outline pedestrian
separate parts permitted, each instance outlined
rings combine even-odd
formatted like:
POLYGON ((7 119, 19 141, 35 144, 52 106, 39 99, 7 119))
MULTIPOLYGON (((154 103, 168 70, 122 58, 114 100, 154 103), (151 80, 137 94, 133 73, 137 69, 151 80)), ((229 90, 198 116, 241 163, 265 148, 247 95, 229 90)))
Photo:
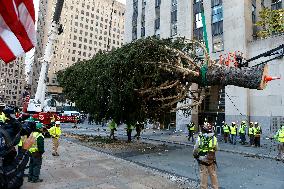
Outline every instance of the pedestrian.
POLYGON ((60 121, 56 121, 54 126, 52 127, 48 130, 52 138, 53 146, 53 151, 52 155, 55 156, 59 156, 58 152, 59 142, 59 138, 61 134, 60 121))
POLYGON ((260 147, 260 138, 262 133, 262 129, 258 123, 259 122, 255 122, 254 132, 255 136, 254 134, 254 139, 255 147, 260 147))
POLYGON ((117 125, 113 119, 112 119, 108 126, 110 129, 110 134, 109 138, 111 139, 111 137, 114 141, 116 139, 114 134, 115 133, 113 132, 117 130, 117 125))
POLYGON ((126 124, 127 138, 128 136, 128 142, 132 142, 131 141, 132 130, 134 129, 134 126, 131 124, 126 124))
POLYGON ((230 127, 231 140, 231 144, 236 145, 237 130, 237 127, 235 122, 232 122, 232 125, 230 127))
POLYGON ((253 146, 254 146, 254 127, 253 122, 250 122, 250 126, 248 130, 248 135, 250 139, 250 145, 253 146))
POLYGON ((194 146, 194 148, 193 152, 194 158, 196 158, 199 164, 200 170, 200 178, 201 182, 200 187, 202 189, 207 189, 208 185, 208 174, 209 174, 211 181, 211 182, 213 189, 218 189, 219 187, 217 176, 216 167, 216 157, 215 152, 217 151, 218 145, 217 139, 212 132, 212 128, 210 124, 204 124, 202 128, 202 132, 198 137, 194 146))
POLYGON ((223 121, 222 124, 223 122, 223 127, 222 125, 224 136, 224 140, 226 144, 228 142, 228 138, 230 133, 230 128, 228 124, 223 121))
POLYGON ((29 167, 28 182, 34 182, 32 183, 42 182, 43 180, 39 178, 41 166, 42 164, 42 156, 44 152, 44 137, 42 133, 43 132, 42 123, 38 122, 40 123, 36 123, 36 129, 33 133, 32 131, 32 135, 35 139, 35 142, 31 148, 29 150, 30 154, 31 152, 29 167))
POLYGON ((245 138, 246 132, 246 126, 247 128, 246 123, 245 121, 242 121, 239 129, 239 135, 241 140, 241 144, 244 145, 246 142, 246 136, 245 138))
POLYGON ((277 159, 280 160, 284 161, 284 125, 282 125, 280 129, 277 132, 274 137, 277 140, 278 144, 278 152, 277 159))
POLYGON ((195 125, 192 121, 191 123, 187 125, 188 131, 188 138, 189 142, 191 138, 192 142, 194 142, 195 127, 195 125))
POLYGON ((137 122, 136 127, 135 125, 136 130, 136 134, 134 136, 135 139, 135 136, 138 141, 140 138, 141 132, 144 128, 144 123, 142 122, 137 122))

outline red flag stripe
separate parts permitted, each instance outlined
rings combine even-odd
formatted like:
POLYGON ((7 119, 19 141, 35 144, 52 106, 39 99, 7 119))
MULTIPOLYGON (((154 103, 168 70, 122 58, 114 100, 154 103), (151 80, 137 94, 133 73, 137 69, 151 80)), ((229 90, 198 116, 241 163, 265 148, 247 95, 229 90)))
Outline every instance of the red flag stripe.
POLYGON ((1 41, 0 46, 1 51, 0 54, 0 58, 4 60, 5 62, 9 62, 25 52, 30 51, 36 43, 35 20, 35 15, 33 3, 33 0, 0 0, 0 37, 1 41))
POLYGON ((16 58, 12 52, 11 52, 9 48, 6 44, 2 39, 0 36, 0 45, 1 49, 0 52, 0 56, 3 60, 3 61, 7 63, 14 60, 15 58, 16 60, 16 58))
POLYGON ((33 23, 35 23, 35 11, 34 7, 33 0, 23 0, 23 2, 25 5, 30 15, 33 20, 33 23))
POLYGON ((26 31, 24 27, 17 16, 13 3, 11 0, 7 1, 8 0, 2 0, 1 4, 5 5, 3 6, 1 6, 0 9, 0 13, 8 26, 11 30, 16 36, 21 44, 25 52, 29 51, 33 46, 32 42, 30 41, 26 31))
POLYGON ((11 32, 9 28, 6 24, 4 20, 0 14, 0 36, 5 43, 6 45, 14 55, 15 56, 19 56, 24 53, 24 51, 18 39, 14 34, 15 33, 11 32))
POLYGON ((27 8, 24 3, 21 3, 18 8, 19 13, 19 17, 21 22, 25 29, 27 34, 28 34, 29 39, 32 43, 34 47, 36 44, 36 38, 35 25, 33 20, 30 14, 29 13, 27 8))
POLYGON ((22 3, 24 3, 29 13, 33 20, 34 23, 35 21, 35 14, 33 0, 13 0, 18 8, 22 3))

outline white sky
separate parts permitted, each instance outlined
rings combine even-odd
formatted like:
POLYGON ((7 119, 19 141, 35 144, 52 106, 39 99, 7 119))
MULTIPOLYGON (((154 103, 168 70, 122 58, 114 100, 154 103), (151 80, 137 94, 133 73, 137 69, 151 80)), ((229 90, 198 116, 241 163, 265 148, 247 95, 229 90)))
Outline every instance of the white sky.
POLYGON ((126 4, 126 0, 116 0, 122 3, 126 4))

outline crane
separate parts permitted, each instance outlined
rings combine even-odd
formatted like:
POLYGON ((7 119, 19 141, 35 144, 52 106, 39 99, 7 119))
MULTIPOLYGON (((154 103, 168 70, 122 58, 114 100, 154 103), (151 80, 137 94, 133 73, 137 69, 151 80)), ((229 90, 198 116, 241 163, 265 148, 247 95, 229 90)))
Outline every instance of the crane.
POLYGON ((63 31, 62 26, 59 21, 60 19, 61 14, 64 2, 64 0, 57 0, 55 11, 53 16, 53 20, 51 26, 50 31, 48 35, 48 39, 47 43, 45 47, 44 55, 41 59, 42 64, 36 92, 35 97, 34 99, 30 99, 29 102, 27 110, 29 112, 39 112, 46 111, 55 112, 56 110, 56 106, 47 106, 47 104, 50 104, 49 100, 45 100, 46 86, 46 80, 47 76, 48 66, 51 61, 53 54, 53 45, 58 35, 60 35, 63 31))

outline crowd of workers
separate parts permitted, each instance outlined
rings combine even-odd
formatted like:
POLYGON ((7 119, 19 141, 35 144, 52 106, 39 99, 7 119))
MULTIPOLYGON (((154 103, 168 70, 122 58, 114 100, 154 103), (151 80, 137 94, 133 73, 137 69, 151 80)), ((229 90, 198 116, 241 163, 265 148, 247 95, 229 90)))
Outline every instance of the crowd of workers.
MULTIPOLYGON (((200 170, 200 188, 207 188, 208 182, 208 176, 210 176, 212 187, 214 189, 218 189, 219 187, 217 176, 216 167, 216 157, 215 153, 218 148, 218 142, 214 128, 206 120, 201 127, 201 131, 198 135, 197 139, 194 146, 193 155, 198 162, 200 170)), ((262 130, 258 122, 250 122, 248 129, 246 124, 243 120, 238 128, 237 123, 233 122, 229 125, 223 122, 222 130, 225 143, 229 142, 234 145, 236 145, 236 140, 238 133, 239 135, 241 144, 243 145, 246 144, 246 134, 249 138, 249 145, 257 147, 260 147, 260 141, 262 130)), ((273 137, 278 143, 278 160, 282 160, 284 163, 284 126, 283 124, 273 137)), ((188 126, 188 140, 194 141, 194 133, 196 129, 195 123, 191 122, 188 126)))
MULTIPOLYGON (((226 124, 228 123, 223 122, 222 129, 223 139, 225 143, 231 143, 232 145, 236 145, 237 143, 237 138, 239 137, 241 145, 245 145, 247 144, 251 146, 258 147, 260 147, 261 137, 262 133, 262 129, 259 123, 257 122, 250 122, 248 127, 246 121, 242 121, 240 125, 239 126, 235 123, 237 122, 232 122, 231 125, 226 124), (249 142, 247 142, 246 136, 248 136, 249 140, 249 142)), ((283 124, 275 134, 273 138, 277 143, 278 141, 278 152, 279 152, 277 157, 284 160, 284 126, 283 124)), ((188 140, 194 142, 194 134, 197 128, 195 124, 192 122, 187 126, 188 130, 188 140)), ((212 131, 215 135, 216 137, 216 131, 214 127, 212 127, 212 131)), ((205 120, 204 124, 202 125, 211 125, 205 120)))

